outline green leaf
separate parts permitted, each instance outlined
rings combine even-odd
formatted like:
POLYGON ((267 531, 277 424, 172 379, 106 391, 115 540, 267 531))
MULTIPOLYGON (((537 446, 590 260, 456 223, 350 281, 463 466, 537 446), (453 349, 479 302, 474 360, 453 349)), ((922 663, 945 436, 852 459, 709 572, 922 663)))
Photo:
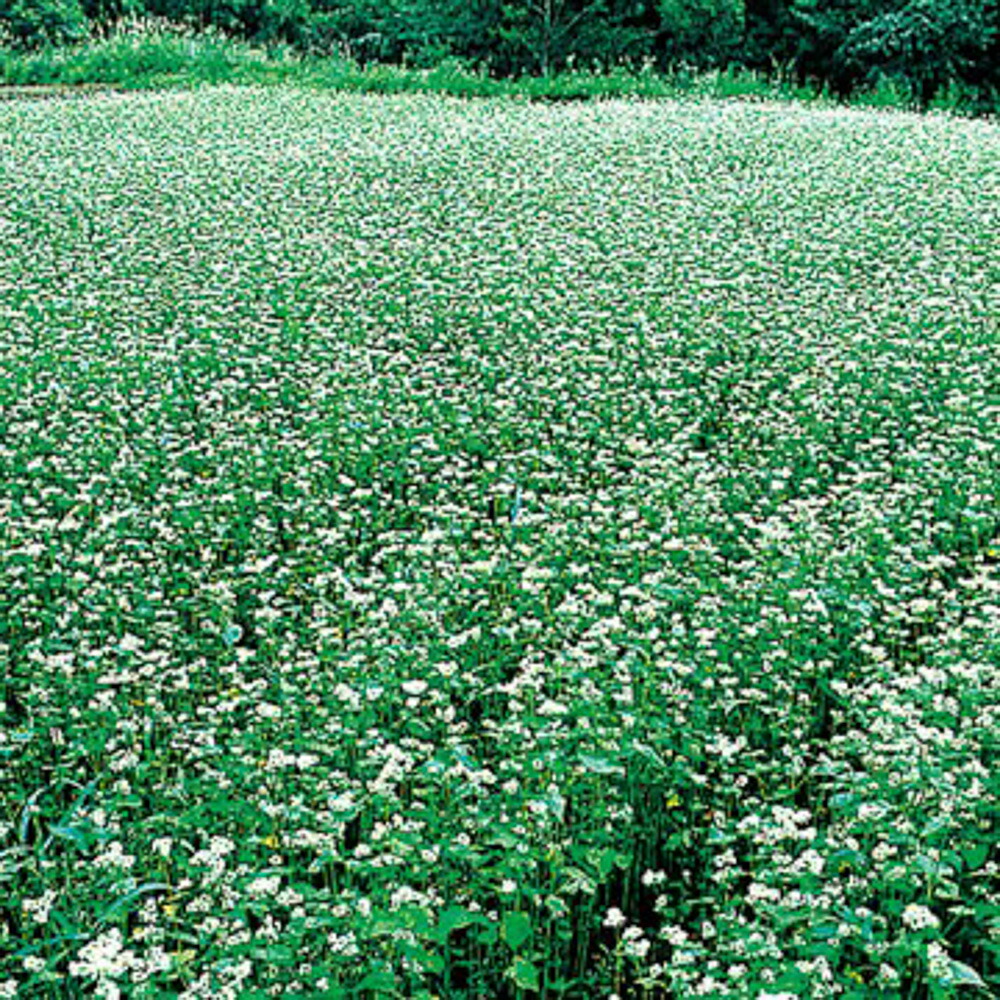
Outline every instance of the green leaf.
POLYGON ((504 915, 503 922, 503 937, 512 950, 516 951, 531 934, 531 925, 530 918, 522 912, 514 911, 504 915))
POLYGON ((595 774, 611 774, 624 773, 624 768, 619 765, 614 765, 605 758, 585 754, 581 754, 579 760, 584 769, 595 774))
POLYGON ((516 985, 522 989, 534 991, 539 990, 539 973, 537 967, 526 959, 520 956, 515 958, 511 971, 511 975, 516 985))
POLYGON ((387 990, 391 991, 395 989, 396 983, 395 975, 391 971, 385 970, 377 970, 371 972, 362 979, 357 988, 361 990, 365 989, 377 991, 382 990, 387 990))
POLYGON ((987 989, 987 985, 973 968, 961 962, 951 959, 949 963, 948 971, 938 980, 944 986, 960 986, 965 985, 987 989))
POLYGON ((985 864, 989 856, 990 851, 989 844, 981 843, 968 848, 961 853, 968 869, 972 871, 977 870, 985 864))
POLYGON ((442 912, 439 917, 437 927, 439 936, 443 941, 452 931, 472 924, 484 922, 485 918, 474 912, 459 906, 452 906, 442 912))

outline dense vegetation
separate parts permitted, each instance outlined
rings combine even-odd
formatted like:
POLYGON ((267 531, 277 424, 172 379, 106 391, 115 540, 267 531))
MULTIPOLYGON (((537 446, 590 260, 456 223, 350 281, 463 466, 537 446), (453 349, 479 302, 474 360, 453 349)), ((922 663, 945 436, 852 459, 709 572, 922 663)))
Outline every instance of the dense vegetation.
POLYGON ((1000 989, 998 827, 1000 703, 1000 139, 993 124, 870 112, 690 102, 541 105, 346 96, 284 89, 207 91, 0 105, 0 762, 0 996, 542 998, 986 998, 1000 989))
POLYGON ((345 56, 357 62, 406 63, 427 68, 448 62, 504 78, 551 73, 573 67, 605 71, 617 67, 693 72, 737 67, 786 79, 843 97, 865 90, 891 88, 901 100, 926 108, 936 96, 976 111, 996 109, 1000 92, 1000 3, 993 0, 605 0, 0 0, 0 32, 11 46, 23 49, 77 43, 93 33, 106 34, 124 19, 155 16, 193 29, 214 29, 264 45, 290 44, 302 54, 345 56))

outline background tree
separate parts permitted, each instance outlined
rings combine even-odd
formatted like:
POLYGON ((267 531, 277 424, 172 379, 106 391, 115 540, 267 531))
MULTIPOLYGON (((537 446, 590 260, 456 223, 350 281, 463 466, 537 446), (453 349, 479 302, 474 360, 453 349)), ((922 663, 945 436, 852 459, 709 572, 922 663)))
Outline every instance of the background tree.
POLYGON ((926 106, 937 91, 951 83, 966 82, 975 77, 975 68, 983 61, 995 34, 995 19, 991 19, 989 5, 979 0, 799 0, 791 0, 790 12, 797 29, 796 65, 801 72, 829 82, 835 92, 845 96, 861 86, 873 86, 888 78, 916 101, 926 106))
POLYGON ((502 15, 497 32, 505 47, 505 68, 517 72, 536 72, 546 76, 575 60, 585 64, 597 63, 605 67, 641 52, 649 34, 637 22, 644 8, 638 3, 616 5, 608 0, 518 0, 502 4, 502 15))
POLYGON ((658 10, 661 22, 659 47, 661 60, 666 66, 685 64, 701 68, 724 65, 739 55, 739 48, 745 32, 746 18, 744 0, 658 0, 658 10))
POLYGON ((834 71, 854 84, 873 85, 887 78, 897 83, 919 104, 926 107, 938 91, 953 83, 975 82, 974 70, 988 50, 996 30, 984 5, 966 0, 911 0, 898 10, 889 10, 853 27, 836 52, 834 71))

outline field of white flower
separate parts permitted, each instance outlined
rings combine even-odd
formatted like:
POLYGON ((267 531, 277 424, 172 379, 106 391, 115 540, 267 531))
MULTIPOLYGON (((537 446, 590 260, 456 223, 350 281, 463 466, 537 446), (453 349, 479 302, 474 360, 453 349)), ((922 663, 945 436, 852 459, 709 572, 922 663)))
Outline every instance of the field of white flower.
POLYGON ((1000 988, 1000 141, 996 123, 763 104, 611 103, 560 106, 225 89, 0 105, 0 997, 394 997, 427 1000, 990 997, 1000 988))

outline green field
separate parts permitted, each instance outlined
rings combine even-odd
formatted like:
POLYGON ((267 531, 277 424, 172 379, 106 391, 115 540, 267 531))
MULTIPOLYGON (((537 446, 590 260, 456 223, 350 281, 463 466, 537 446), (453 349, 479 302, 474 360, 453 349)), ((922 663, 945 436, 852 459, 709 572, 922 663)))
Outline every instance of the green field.
POLYGON ((1000 141, 996 122, 760 103, 628 102, 564 105, 218 88, 195 92, 0 103, 0 997, 389 997, 444 1000, 989 997, 1000 991, 1000 141))

